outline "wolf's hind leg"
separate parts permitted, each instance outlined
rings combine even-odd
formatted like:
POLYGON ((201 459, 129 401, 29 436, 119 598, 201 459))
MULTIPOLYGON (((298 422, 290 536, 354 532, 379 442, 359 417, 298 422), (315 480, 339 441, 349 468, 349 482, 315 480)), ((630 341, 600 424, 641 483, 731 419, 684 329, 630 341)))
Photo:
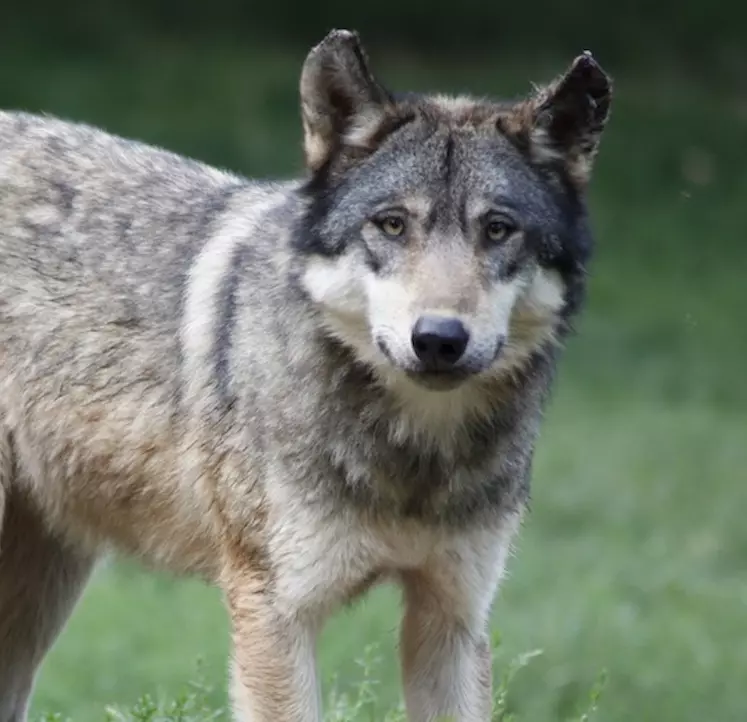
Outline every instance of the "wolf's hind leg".
POLYGON ((12 466, 10 442, 9 436, 2 426, 0 426, 0 541, 1 541, 6 500, 10 486, 12 466))
MULTIPOLYGON (((26 716, 29 699, 39 665, 61 630, 85 585, 93 565, 91 557, 65 545, 45 528, 40 514, 18 489, 13 487, 9 478, 0 477, 0 722, 23 722, 26 716)), ((0 474, 9 469, 3 469, 4 458, 0 450, 0 474)))

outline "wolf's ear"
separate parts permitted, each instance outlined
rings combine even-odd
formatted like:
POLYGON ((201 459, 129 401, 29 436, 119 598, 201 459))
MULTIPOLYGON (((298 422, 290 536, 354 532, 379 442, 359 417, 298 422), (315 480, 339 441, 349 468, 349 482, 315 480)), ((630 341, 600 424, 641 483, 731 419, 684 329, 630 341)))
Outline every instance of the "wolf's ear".
POLYGON ((303 66, 300 82, 300 91, 306 160, 310 170, 317 171, 340 146, 347 145, 363 148, 374 138, 392 102, 388 93, 374 78, 368 67, 367 59, 357 33, 345 30, 333 30, 309 52, 303 66))
POLYGON ((603 130, 609 117, 612 94, 612 81, 588 51, 576 58, 566 72, 544 88, 540 88, 532 98, 517 109, 518 113, 510 124, 516 130, 521 129, 532 155, 540 164, 544 161, 559 161, 564 164, 571 179, 582 187, 588 182, 603 130))

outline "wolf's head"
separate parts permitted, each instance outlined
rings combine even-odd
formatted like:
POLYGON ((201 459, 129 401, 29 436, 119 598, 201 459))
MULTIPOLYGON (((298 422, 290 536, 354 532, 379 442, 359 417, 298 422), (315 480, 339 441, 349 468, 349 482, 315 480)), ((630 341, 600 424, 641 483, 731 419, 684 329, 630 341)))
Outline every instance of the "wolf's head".
POLYGON ((386 381, 409 378, 422 388, 454 389, 469 379, 494 377, 514 369, 541 347, 562 335, 581 300, 585 264, 590 248, 584 196, 597 146, 610 109, 611 82, 588 52, 578 57, 561 77, 518 102, 491 102, 462 97, 395 97, 373 77, 356 33, 335 30, 310 52, 303 67, 300 88, 306 159, 311 176, 304 190, 309 206, 297 243, 306 256, 302 285, 321 313, 326 329, 386 381))

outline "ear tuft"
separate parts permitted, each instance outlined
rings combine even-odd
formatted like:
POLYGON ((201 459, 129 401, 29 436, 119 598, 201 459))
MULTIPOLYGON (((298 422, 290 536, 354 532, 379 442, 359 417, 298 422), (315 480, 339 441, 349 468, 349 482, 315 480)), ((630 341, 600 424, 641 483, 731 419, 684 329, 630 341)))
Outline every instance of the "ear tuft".
POLYGON ((609 116, 612 94, 611 80, 594 58, 591 52, 587 50, 575 58, 567 71, 545 87, 538 90, 532 98, 513 109, 501 123, 504 131, 520 136, 537 163, 559 162, 564 165, 571 179, 579 186, 584 186, 588 182, 601 137, 609 116))
POLYGON ((332 30, 322 41, 311 49, 304 63, 301 75, 300 90, 305 149, 307 164, 311 171, 316 171, 327 162, 334 152, 344 145, 363 147, 375 136, 391 103, 390 95, 374 78, 368 66, 368 61, 357 32, 346 30, 332 30))

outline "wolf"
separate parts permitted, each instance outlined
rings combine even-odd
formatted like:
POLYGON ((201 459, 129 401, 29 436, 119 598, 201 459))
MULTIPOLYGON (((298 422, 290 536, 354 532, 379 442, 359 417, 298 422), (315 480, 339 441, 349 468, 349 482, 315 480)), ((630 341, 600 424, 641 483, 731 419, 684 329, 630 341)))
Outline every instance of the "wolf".
POLYGON ((0 722, 24 721, 39 665, 63 628, 98 560, 116 553, 140 559, 148 567, 200 578, 220 588, 230 620, 232 643, 230 696, 236 718, 245 722, 320 722, 322 713, 314 645, 326 618, 380 582, 396 584, 403 594, 400 648, 404 705, 411 722, 489 722, 492 676, 488 628, 491 607, 528 504, 532 458, 561 351, 583 306, 593 237, 586 193, 612 97, 612 80, 587 51, 553 80, 513 101, 391 92, 375 78, 356 31, 334 30, 308 52, 299 77, 305 173, 290 180, 252 180, 82 123, 14 111, 0 113, 0 722))

